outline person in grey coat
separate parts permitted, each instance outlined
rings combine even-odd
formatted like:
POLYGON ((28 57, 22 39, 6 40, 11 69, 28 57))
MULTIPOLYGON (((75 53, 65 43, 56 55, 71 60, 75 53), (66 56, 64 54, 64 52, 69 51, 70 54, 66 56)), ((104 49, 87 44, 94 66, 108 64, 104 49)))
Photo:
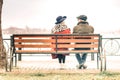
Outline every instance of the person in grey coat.
MULTIPOLYGON (((87 34, 94 33, 94 28, 90 25, 89 24, 86 20, 87 20, 87 16, 85 15, 81 15, 77 17, 78 23, 77 24, 73 29, 73 34, 87 34)), ((87 53, 82 53, 80 56, 80 53, 76 53, 75 55, 77 60, 79 64, 77 67, 79 68, 77 69, 83 69, 81 68, 86 69, 87 67, 85 64, 87 56, 87 53)), ((87 50, 90 48, 75 48, 75 50, 87 50)))

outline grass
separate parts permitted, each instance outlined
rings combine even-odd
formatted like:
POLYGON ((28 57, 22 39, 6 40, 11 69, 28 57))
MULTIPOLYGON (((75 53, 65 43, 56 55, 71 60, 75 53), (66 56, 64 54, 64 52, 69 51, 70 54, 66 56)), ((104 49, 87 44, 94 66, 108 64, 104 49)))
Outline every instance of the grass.
POLYGON ((93 73, 42 73, 38 72, 34 73, 26 73, 28 72, 24 73, 18 73, 14 72, 2 73, 0 75, 0 80, 119 80, 120 78, 120 73, 118 72, 111 72, 105 71, 107 72, 93 73))

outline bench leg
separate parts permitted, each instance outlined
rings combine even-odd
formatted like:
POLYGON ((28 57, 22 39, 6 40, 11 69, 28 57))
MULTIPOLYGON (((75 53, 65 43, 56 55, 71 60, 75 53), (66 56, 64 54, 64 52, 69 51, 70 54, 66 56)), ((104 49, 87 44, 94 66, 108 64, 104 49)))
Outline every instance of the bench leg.
POLYGON ((97 69, 100 69, 100 71, 103 71, 103 60, 102 55, 103 54, 99 53, 97 55, 97 69))
POLYGON ((94 53, 91 53, 91 61, 94 61, 94 53))
POLYGON ((11 47, 10 55, 10 59, 8 63, 9 63, 9 71, 11 72, 12 71, 13 63, 13 56, 14 58, 13 53, 13 49, 11 47))
POLYGON ((18 54, 18 61, 21 61, 22 59, 22 54, 18 54))
POLYGON ((7 73, 8 71, 8 55, 6 54, 5 66, 5 69, 7 73))
POLYGON ((12 71, 13 63, 13 55, 12 53, 10 60, 10 73, 12 71))
POLYGON ((100 57, 98 52, 97 55, 97 69, 99 69, 99 57, 100 57))
POLYGON ((103 55, 104 67, 104 71, 106 71, 106 53, 104 49, 103 55))
POLYGON ((103 62, 101 57, 100 61, 101 63, 100 68, 101 73, 103 69, 103 62))
POLYGON ((15 52, 15 68, 17 65, 17 54, 15 52))

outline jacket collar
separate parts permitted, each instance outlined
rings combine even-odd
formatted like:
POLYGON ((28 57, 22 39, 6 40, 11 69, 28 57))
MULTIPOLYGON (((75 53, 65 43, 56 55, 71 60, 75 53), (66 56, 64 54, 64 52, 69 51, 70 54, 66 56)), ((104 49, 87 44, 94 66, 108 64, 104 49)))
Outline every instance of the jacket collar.
POLYGON ((85 21, 81 21, 77 23, 77 25, 82 24, 89 24, 89 23, 85 21))

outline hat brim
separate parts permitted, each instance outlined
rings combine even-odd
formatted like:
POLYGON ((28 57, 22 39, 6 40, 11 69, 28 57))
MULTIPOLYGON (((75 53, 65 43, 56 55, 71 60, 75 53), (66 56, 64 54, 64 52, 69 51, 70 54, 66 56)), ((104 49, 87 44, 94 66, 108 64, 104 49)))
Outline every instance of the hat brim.
POLYGON ((78 19, 80 19, 80 16, 75 17, 78 19))
POLYGON ((86 21, 87 20, 87 16, 85 15, 81 15, 75 18, 80 19, 86 21))
POLYGON ((55 23, 56 24, 58 24, 62 22, 67 18, 65 17, 63 17, 63 18, 55 23))

